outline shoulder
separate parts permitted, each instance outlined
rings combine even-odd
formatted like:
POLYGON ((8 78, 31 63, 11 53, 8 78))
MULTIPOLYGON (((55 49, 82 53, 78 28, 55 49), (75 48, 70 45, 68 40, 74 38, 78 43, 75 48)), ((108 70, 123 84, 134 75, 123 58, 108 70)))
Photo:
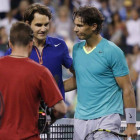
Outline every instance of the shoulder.
POLYGON ((2 61, 6 60, 7 56, 2 56, 1 58, 0 56, 0 61, 2 61))
POLYGON ((107 53, 123 53, 123 52, 117 45, 110 41, 106 39, 104 39, 104 52, 107 53))
POLYGON ((28 63, 27 61, 28 65, 31 65, 32 68, 32 66, 36 67, 41 68, 45 66, 41 65, 33 60, 29 58, 27 59, 28 63))
POLYGON ((73 50, 75 50, 83 48, 84 44, 85 46, 86 41, 82 41, 80 42, 75 44, 73 48, 73 50))

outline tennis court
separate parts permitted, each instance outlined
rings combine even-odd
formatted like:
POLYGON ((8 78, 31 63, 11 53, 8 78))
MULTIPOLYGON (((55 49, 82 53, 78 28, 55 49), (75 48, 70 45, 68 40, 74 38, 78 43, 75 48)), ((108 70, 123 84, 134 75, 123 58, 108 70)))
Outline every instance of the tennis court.
MULTIPOLYGON (((74 125, 74 120, 72 119, 65 118, 58 120, 51 126, 49 136, 48 134, 48 139, 47 136, 47 129, 45 129, 44 133, 40 135, 41 140, 72 140, 73 138, 73 132, 74 128, 73 123, 74 125)), ((121 124, 121 130, 119 131, 123 132, 126 126, 126 122, 124 121, 122 121, 121 124)), ((137 122, 136 126, 139 131, 140 129, 140 122, 137 122)), ((138 136, 136 140, 140 140, 140 135, 139 137, 138 136)))

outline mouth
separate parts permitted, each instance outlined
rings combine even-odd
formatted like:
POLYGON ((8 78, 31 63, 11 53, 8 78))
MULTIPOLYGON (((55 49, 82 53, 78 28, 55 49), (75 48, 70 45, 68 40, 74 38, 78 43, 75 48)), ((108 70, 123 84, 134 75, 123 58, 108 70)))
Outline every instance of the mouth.
POLYGON ((77 36, 82 36, 79 34, 77 34, 77 36))
POLYGON ((77 34, 77 37, 82 37, 82 35, 81 34, 77 34))
POLYGON ((42 36, 46 36, 47 33, 37 33, 42 36))

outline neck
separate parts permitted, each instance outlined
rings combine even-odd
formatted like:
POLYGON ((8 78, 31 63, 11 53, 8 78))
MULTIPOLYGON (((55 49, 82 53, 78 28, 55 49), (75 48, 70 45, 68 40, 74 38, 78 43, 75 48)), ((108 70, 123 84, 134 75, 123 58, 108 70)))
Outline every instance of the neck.
POLYGON ((24 53, 20 54, 22 53, 12 52, 10 56, 17 58, 27 58, 28 56, 28 54, 22 54, 24 53))
POLYGON ((14 57, 18 58, 29 57, 29 52, 28 48, 24 48, 20 47, 22 48, 18 47, 12 47, 12 51, 11 56, 14 57))
POLYGON ((86 40, 86 47, 93 48, 100 42, 102 38, 100 34, 94 35, 96 34, 92 35, 92 37, 90 37, 90 38, 86 40))
POLYGON ((39 40, 35 38, 34 39, 33 41, 35 46, 38 47, 44 47, 45 43, 46 40, 39 40))

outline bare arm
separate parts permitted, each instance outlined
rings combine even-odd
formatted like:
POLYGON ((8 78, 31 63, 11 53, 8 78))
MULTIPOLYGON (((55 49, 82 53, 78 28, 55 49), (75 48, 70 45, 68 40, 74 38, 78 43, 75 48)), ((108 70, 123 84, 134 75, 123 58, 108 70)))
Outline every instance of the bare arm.
MULTIPOLYGON (((128 75, 121 77, 117 77, 115 78, 118 84, 123 91, 123 99, 125 108, 136 108, 135 97, 134 91, 133 89, 129 75, 128 75)), ((127 135, 133 137, 131 138, 136 138, 137 132, 137 127, 136 129, 135 124, 127 124, 127 128, 126 128, 125 132, 127 135)))
POLYGON ((76 79, 74 75, 73 77, 72 77, 68 79, 63 82, 65 91, 66 92, 73 90, 77 88, 76 79))
POLYGON ((53 109, 51 113, 51 124, 55 122, 56 120, 61 118, 64 117, 65 113, 66 115, 67 109, 67 108, 63 100, 60 101, 53 106, 53 109))
POLYGON ((131 85, 131 81, 129 75, 125 75, 127 76, 120 77, 116 77, 116 80, 118 84, 123 91, 123 96, 124 104, 125 108, 136 108, 135 97, 135 96, 132 84, 131 85))
POLYGON ((71 91, 77 88, 76 79, 75 72, 72 66, 71 66, 70 70, 69 68, 70 72, 74 75, 72 77, 68 79, 63 82, 64 86, 65 92, 71 91))

